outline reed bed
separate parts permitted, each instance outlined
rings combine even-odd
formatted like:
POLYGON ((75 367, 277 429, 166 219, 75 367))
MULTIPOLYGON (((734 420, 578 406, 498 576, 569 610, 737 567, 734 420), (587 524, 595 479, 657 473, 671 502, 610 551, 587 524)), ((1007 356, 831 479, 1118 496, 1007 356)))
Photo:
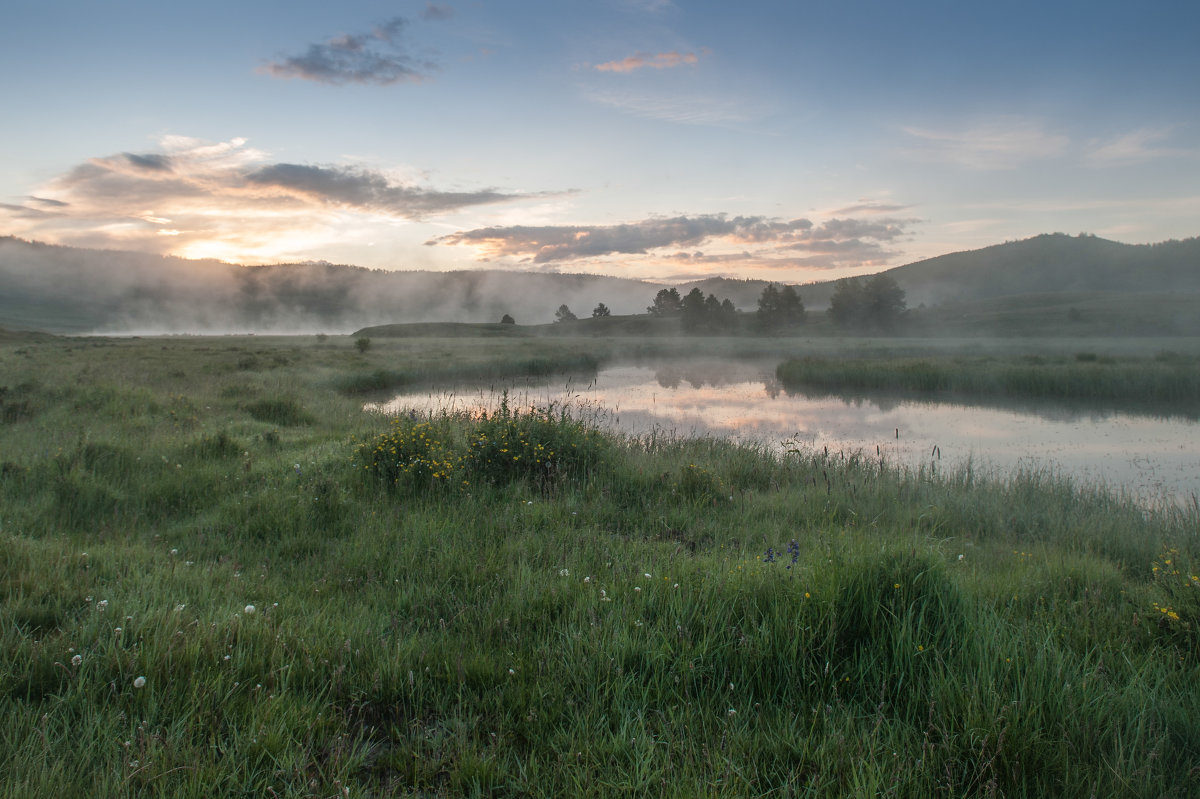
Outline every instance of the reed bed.
POLYGON ((1093 352, 1078 352, 1071 356, 955 356, 843 359, 822 357, 802 357, 785 360, 777 368, 776 375, 787 390, 817 390, 833 392, 893 391, 929 396, 1054 400, 1069 403, 1123 403, 1132 407, 1157 406, 1176 408, 1192 417, 1200 413, 1200 358, 1163 352, 1154 357, 1124 357, 1100 356, 1093 352))

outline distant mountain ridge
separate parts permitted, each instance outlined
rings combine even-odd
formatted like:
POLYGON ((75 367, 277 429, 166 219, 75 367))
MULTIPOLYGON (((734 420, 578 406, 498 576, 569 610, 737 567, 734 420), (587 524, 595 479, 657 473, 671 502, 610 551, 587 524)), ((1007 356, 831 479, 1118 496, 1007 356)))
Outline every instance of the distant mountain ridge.
MULTIPOLYGON (((584 318, 601 301, 616 315, 643 313, 662 284, 600 275, 483 270, 446 272, 374 270, 322 262, 245 267, 212 260, 198 261, 140 253, 72 248, 0 236, 0 327, 74 333, 350 332, 367 326, 403 322, 494 322, 509 313, 521 324, 549 323, 562 303, 584 318)), ((980 302, 1005 297, 1062 292, 1200 292, 1200 237, 1149 245, 1128 245, 1095 237, 1048 234, 974 250, 949 254, 887 270, 906 292, 909 306, 980 302)), ((766 281, 715 277, 676 285, 684 295, 693 287, 732 301, 742 311, 753 311, 766 281)), ((809 310, 827 308, 835 281, 797 286, 809 310)))

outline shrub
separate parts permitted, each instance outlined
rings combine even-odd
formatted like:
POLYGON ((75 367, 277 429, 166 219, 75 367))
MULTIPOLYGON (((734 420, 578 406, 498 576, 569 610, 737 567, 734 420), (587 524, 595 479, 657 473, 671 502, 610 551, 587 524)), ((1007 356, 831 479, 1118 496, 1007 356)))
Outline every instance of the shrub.
POLYGON ((437 426, 430 420, 419 420, 403 415, 393 422, 392 429, 359 449, 359 458, 364 461, 364 469, 386 484, 416 488, 428 488, 436 485, 447 486, 457 482, 461 485, 464 458, 447 440, 449 432, 444 425, 437 426))
POLYGON ((296 400, 289 398, 276 398, 257 401, 246 406, 246 410, 255 420, 286 426, 309 424, 312 420, 310 416, 296 400))

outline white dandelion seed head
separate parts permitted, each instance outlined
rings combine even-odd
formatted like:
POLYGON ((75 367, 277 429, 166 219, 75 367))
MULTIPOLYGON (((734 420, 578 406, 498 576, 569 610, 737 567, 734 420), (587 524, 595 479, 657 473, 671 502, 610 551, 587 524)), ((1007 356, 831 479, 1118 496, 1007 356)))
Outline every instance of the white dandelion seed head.
POLYGON ((649 573, 644 573, 644 577, 649 579, 652 575, 649 573))
POLYGON ((253 604, 249 604, 245 606, 244 611, 245 614, 250 615, 254 614, 256 612, 256 608, 253 604))
POLYGON ((76 654, 71 658, 71 662, 72 666, 77 667, 81 665, 82 661, 82 655, 76 654))
POLYGON ((146 684, 146 678, 143 676, 139 676, 133 680, 133 687, 137 689, 143 688, 146 684))
POLYGON ((178 549, 174 548, 172 548, 169 552, 170 556, 174 557, 178 555, 178 549))
POLYGON ((559 571, 559 576, 564 577, 570 576, 569 575, 569 570, 566 568, 564 568, 559 571))

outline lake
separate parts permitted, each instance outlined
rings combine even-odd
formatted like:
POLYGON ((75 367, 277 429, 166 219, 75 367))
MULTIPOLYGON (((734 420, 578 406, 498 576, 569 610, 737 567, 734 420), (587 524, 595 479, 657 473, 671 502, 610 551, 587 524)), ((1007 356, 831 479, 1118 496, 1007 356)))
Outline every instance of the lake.
POLYGON ((976 471, 1010 474, 1017 470, 1052 470, 1082 483, 1103 484, 1151 505, 1162 501, 1191 504, 1200 493, 1200 425, 1191 417, 1142 415, 1108 409, 1071 408, 1038 403, 969 405, 876 395, 855 397, 792 394, 783 389, 773 375, 776 362, 740 362, 692 360, 662 364, 614 365, 582 380, 563 376, 552 382, 515 381, 509 384, 405 392, 388 401, 367 406, 371 410, 392 413, 494 408, 506 390, 512 403, 527 405, 567 404, 609 428, 634 436, 655 432, 685 436, 708 435, 784 448, 847 454, 859 452, 911 467, 929 465, 941 472, 970 463, 976 471))

